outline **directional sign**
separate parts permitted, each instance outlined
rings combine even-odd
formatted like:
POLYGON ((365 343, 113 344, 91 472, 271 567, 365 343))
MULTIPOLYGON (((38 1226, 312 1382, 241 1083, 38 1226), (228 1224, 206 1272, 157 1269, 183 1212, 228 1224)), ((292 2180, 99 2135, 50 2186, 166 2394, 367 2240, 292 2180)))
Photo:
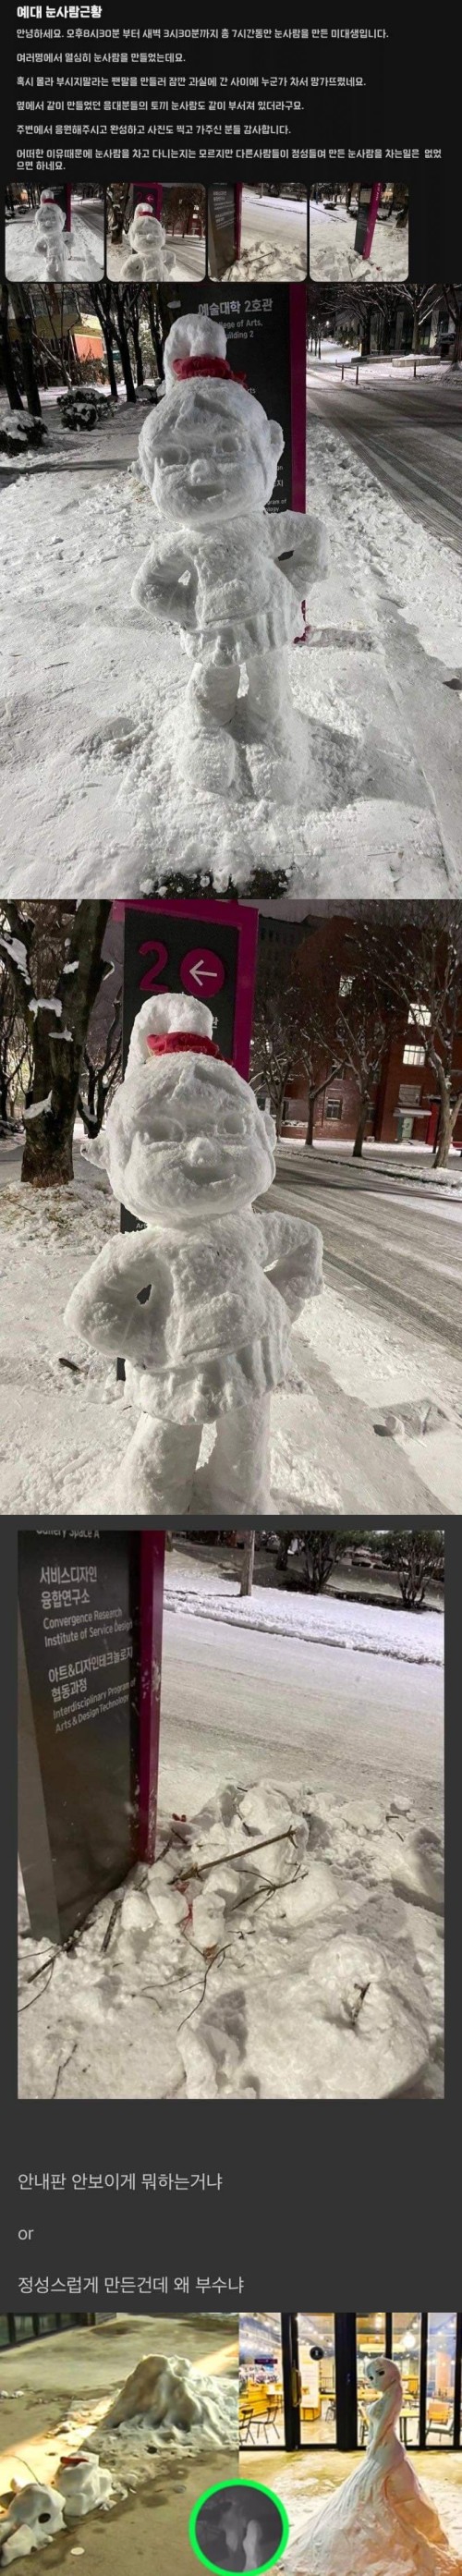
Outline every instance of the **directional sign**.
POLYGON ((20 1856, 32 1932, 65 1940, 87 1917, 97 1899, 119 1884, 137 1858, 152 1859, 154 1849, 160 1706, 164 1533, 74 1528, 22 1533, 19 1539, 19 1830, 20 1856))
POLYGON ((220 281, 225 272, 239 256, 240 248, 242 190, 234 185, 219 184, 208 187, 208 259, 210 271, 220 281))
POLYGON ((258 920, 257 907, 210 900, 158 901, 147 899, 115 905, 115 911, 124 915, 123 1063, 125 1067, 135 1014, 149 994, 185 992, 206 1002, 213 1014, 215 1038, 223 1055, 247 1078, 249 1067, 258 920))
POLYGON ((250 392, 261 402, 269 417, 280 422, 284 436, 284 451, 279 463, 276 483, 269 507, 273 511, 287 508, 305 511, 306 475, 306 288, 304 284, 266 286, 260 296, 241 286, 209 285, 203 290, 162 284, 161 303, 167 329, 184 312, 194 311, 222 322, 226 332, 228 361, 235 372, 244 374, 250 392))

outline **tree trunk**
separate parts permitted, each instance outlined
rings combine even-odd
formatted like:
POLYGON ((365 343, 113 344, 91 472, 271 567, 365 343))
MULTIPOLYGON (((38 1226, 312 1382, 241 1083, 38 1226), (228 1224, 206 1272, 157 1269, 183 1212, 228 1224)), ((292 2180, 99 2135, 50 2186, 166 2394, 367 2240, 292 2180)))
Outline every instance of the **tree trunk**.
POLYGON ((15 902, 6 907, 10 929, 0 934, 0 949, 18 995, 33 1049, 33 1075, 26 1107, 26 1139, 20 1180, 39 1186, 55 1186, 73 1180, 72 1141, 84 1050, 90 1017, 103 977, 102 942, 111 906, 109 900, 81 901, 75 907, 70 935, 57 968, 55 989, 46 1004, 34 994, 31 960, 33 953, 33 922, 15 902), (14 952, 17 940, 23 953, 21 961, 14 952))
POLYGON ((417 353, 419 346, 419 313, 417 307, 414 308, 413 323, 412 348, 413 354, 417 353))
POLYGON ((314 1126, 316 1099, 316 1093, 309 1091, 308 1098, 308 1114, 305 1139, 305 1147, 312 1147, 314 1138, 314 1126))
POLYGON ((143 362, 139 330, 139 316, 135 303, 132 310, 132 331, 135 354, 136 366, 136 379, 138 387, 142 387, 144 383, 143 362))
POLYGON ((255 1549, 255 1529, 244 1531, 243 1536, 244 1543, 242 1572, 240 1586, 240 1596, 250 1596, 252 1592, 255 1549))
POLYGON ((362 1154, 368 1115, 368 1110, 369 1104, 367 1099, 361 1103, 353 1148, 353 1158, 361 1158, 362 1154))
POLYGON ((127 401, 136 403, 136 395, 131 363, 128 337, 124 318, 120 310, 115 334, 119 348, 126 392, 127 401))
POLYGON ((50 1104, 31 1118, 26 1117, 26 1136, 20 1181, 40 1187, 51 1187, 69 1183, 73 1178, 73 1134, 80 1064, 80 1051, 67 1044, 60 1047, 58 1065, 53 1060, 57 1053, 56 1042, 39 1029, 32 1090, 27 1105, 27 1109, 44 1099, 50 1104), (48 1077, 48 1092, 42 1088, 48 1077))
POLYGON ((23 316, 18 316, 18 327, 19 331, 27 406, 31 415, 35 417, 41 417, 41 407, 39 391, 34 362, 31 323, 23 316))
POLYGON ((16 382, 11 344, 9 333, 8 310, 8 288, 2 285, 0 299, 0 361, 2 378, 10 407, 14 412, 23 408, 22 397, 16 382))

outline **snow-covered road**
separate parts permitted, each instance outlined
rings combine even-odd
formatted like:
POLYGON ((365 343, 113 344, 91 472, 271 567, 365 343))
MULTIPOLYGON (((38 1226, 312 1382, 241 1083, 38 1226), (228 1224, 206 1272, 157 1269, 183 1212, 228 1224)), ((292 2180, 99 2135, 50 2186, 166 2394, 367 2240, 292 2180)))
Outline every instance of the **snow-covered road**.
POLYGON ((422 1806, 427 1808, 428 1820, 441 1822, 443 1755, 443 1672, 434 1666, 409 1664, 380 1655, 248 1630, 166 1608, 164 1627, 160 1785, 160 1804, 180 1811, 204 1799, 227 1777, 247 1783, 262 1775, 284 1784, 310 1780, 315 1788, 337 1786, 344 1797, 360 1792, 414 1794, 417 1775, 422 1806))
POLYGON ((385 487, 395 494, 413 517, 462 554, 462 370, 446 370, 436 380, 422 372, 416 379, 403 373, 391 381, 376 370, 371 380, 365 365, 360 365, 358 386, 355 381, 355 365, 349 366, 350 351, 344 350, 347 371, 344 382, 323 362, 309 361, 309 409, 348 442, 385 487))

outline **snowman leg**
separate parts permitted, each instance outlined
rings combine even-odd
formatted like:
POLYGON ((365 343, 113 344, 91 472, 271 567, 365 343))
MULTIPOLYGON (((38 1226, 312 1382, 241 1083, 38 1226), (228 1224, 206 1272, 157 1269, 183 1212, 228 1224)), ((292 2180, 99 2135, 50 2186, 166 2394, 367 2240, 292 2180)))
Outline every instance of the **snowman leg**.
POLYGON ((291 701, 290 688, 290 667, 288 649, 283 647, 278 651, 274 649, 266 652, 249 656, 246 663, 248 682, 247 706, 249 714, 255 717, 262 728, 272 732, 275 722, 280 726, 285 726, 291 701))
POLYGON ((201 1440, 201 1425, 170 1425, 161 1418, 144 1411, 138 1418, 137 1426, 122 1463, 117 1484, 117 1499, 120 1506, 134 1513, 157 1511, 163 1513, 190 1508, 194 1476, 201 1440))
POLYGON ((253 755, 253 769, 260 766, 264 766, 263 787, 269 763, 271 767, 271 792, 283 803, 294 803, 300 793, 306 755, 306 727, 292 698, 291 685, 291 661, 289 648, 283 647, 247 657, 248 692, 244 703, 246 724, 253 755))
POLYGON ((196 1480, 196 1492, 200 1488, 201 1508, 250 1511, 266 1510, 271 1502, 269 1460, 270 1396, 266 1395, 256 1399, 247 1406, 241 1406, 219 1417, 215 1444, 207 1465, 196 1480))
POLYGON ((239 753, 231 728, 236 710, 239 686, 239 664, 234 661, 229 663, 211 662, 200 659, 195 666, 186 691, 185 710, 186 726, 180 758, 188 783, 221 792, 234 782, 239 772, 239 753))

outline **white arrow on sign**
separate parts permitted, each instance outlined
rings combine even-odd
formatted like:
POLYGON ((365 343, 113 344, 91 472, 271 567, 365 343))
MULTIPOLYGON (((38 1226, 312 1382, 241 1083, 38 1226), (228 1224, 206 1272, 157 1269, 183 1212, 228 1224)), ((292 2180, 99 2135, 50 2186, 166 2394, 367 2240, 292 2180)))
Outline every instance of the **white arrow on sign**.
POLYGON ((201 958, 196 965, 190 968, 191 979, 197 981, 200 985, 203 980, 216 980, 216 969, 206 969, 204 962, 201 958))

